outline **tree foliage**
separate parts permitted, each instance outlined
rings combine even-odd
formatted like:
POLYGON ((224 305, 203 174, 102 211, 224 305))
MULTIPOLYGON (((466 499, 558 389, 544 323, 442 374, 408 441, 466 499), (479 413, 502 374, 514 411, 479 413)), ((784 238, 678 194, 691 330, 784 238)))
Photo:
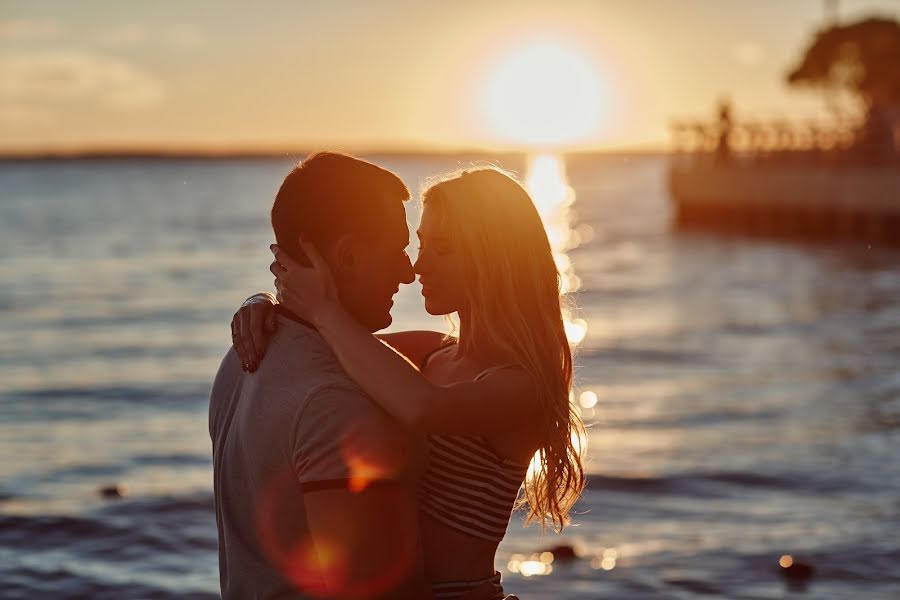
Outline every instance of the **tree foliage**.
POLYGON ((868 111, 900 106, 900 23, 893 19, 869 18, 858 22, 835 26, 819 31, 798 65, 787 76, 788 83, 793 86, 810 87, 832 92, 849 92, 863 102, 868 111))

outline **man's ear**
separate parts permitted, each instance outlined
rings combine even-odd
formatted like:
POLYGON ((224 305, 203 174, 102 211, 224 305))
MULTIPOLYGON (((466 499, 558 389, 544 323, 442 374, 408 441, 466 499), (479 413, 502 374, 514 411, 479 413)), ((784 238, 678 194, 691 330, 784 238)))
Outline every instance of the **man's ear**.
POLYGON ((357 260, 356 254, 358 249, 352 236, 347 233, 336 240, 333 245, 331 255, 332 261, 332 269, 335 271, 345 271, 353 268, 357 260))

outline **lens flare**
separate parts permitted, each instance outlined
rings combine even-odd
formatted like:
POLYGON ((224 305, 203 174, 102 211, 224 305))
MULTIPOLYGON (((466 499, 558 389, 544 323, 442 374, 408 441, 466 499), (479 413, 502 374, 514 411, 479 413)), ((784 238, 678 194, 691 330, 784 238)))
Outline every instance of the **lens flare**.
POLYGON ((379 439, 372 441, 366 431, 350 429, 343 437, 340 444, 341 455, 349 470, 350 477, 349 486, 350 491, 357 493, 361 492, 375 481, 387 479, 394 479, 408 469, 411 454, 404 440, 398 437, 392 440, 379 439))
POLYGON ((258 496, 255 516, 257 535, 260 546, 269 563, 276 569, 297 589, 311 596, 326 597, 329 592, 325 582, 330 581, 333 585, 342 586, 347 577, 347 562, 340 547, 325 540, 315 546, 303 527, 298 507, 285 506, 289 498, 296 498, 296 481, 293 471, 288 465, 270 477, 258 496))
MULTIPOLYGON (((299 591, 312 597, 328 597, 337 593, 343 598, 376 598, 402 581, 414 564, 418 550, 418 540, 414 526, 393 522, 389 542, 391 549, 384 556, 372 557, 371 572, 362 578, 359 573, 351 578, 350 567, 351 548, 342 544, 343 537, 330 539, 317 534, 315 541, 310 537, 302 506, 298 506, 299 484, 293 466, 288 464, 270 476, 257 497, 255 517, 256 534, 259 545, 268 563, 299 591)), ((363 493, 374 483, 386 480, 396 480, 409 470, 412 452, 404 437, 386 441, 381 435, 376 441, 363 431, 350 427, 340 438, 340 454, 349 471, 346 489, 357 494, 363 493)), ((388 503, 401 514, 416 515, 416 507, 410 495, 397 487, 395 496, 391 496, 388 503)))

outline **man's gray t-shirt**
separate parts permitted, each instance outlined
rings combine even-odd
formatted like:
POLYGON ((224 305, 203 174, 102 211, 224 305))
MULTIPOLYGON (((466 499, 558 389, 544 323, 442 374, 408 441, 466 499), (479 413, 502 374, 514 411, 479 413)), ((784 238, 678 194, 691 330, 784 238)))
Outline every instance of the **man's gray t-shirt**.
POLYGON ((244 373, 233 349, 223 359, 212 389, 209 410, 209 426, 213 449, 215 505, 219 540, 220 581, 223 598, 307 598, 303 591, 321 586, 319 575, 303 569, 301 557, 310 542, 303 495, 318 489, 343 488, 358 491, 376 482, 393 481, 409 486, 418 467, 419 446, 345 374, 333 352, 315 330, 280 313, 277 329, 255 374, 244 373))

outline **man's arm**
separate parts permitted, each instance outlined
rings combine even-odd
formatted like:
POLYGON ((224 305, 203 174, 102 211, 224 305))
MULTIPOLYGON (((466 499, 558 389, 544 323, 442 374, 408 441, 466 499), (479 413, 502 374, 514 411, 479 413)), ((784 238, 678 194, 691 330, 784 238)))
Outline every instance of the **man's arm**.
POLYGON ((418 517, 412 478, 420 447, 404 430, 355 386, 348 382, 327 385, 314 392, 306 401, 294 431, 294 472, 302 489, 309 531, 315 552, 317 570, 321 572, 328 596, 334 598, 431 599, 430 589, 425 580, 420 559, 418 517))
MULTIPOLYGON (((271 335, 275 328, 275 312, 276 298, 269 292, 260 292, 247 298, 233 316, 231 325, 233 346, 239 357, 244 370, 255 372, 265 353, 271 335)), ((426 358, 434 351, 449 343, 444 334, 434 331, 417 330, 380 334, 376 336, 389 345, 421 369, 426 358)))
MULTIPOLYGON (((294 471, 303 492, 308 529, 317 569, 322 575, 328 596, 335 599, 432 600, 433 595, 423 573, 419 538, 418 509, 413 486, 422 447, 357 388, 349 385, 327 385, 312 394, 299 416, 294 433, 294 471)), ((500 600, 498 590, 491 585, 484 585, 464 595, 461 600, 500 600)))
POLYGON ((313 545, 329 598, 376 598, 381 600, 432 599, 432 594, 423 574, 419 549, 417 507, 410 491, 400 484, 389 482, 373 485, 359 492, 353 492, 346 488, 326 489, 304 494, 304 501, 313 545))

